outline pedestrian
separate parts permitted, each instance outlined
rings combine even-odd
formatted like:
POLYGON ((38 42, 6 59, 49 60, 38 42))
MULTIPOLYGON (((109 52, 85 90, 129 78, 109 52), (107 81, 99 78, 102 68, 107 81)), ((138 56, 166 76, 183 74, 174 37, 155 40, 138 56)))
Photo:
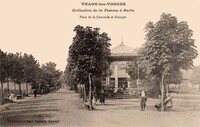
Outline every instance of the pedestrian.
POLYGON ((105 104, 105 94, 104 89, 102 89, 100 95, 100 102, 102 104, 100 105, 105 104))
POLYGON ((36 88, 33 92, 34 92, 34 98, 36 98, 37 94, 36 88))
POLYGON ((158 101, 155 105, 155 108, 158 110, 156 111, 161 111, 161 102, 162 104, 161 99, 161 95, 159 95, 159 97, 158 101))
POLYGON ((23 96, 23 99, 26 95, 26 93, 24 89, 22 96, 23 96))
POLYGON ((14 93, 11 92, 9 96, 10 103, 11 102, 15 101, 14 100, 14 93))
POLYGON ((141 111, 144 111, 146 106, 147 96, 146 98, 145 90, 143 89, 141 90, 140 99, 141 111))
POLYGON ((98 98, 97 93, 96 87, 94 87, 93 94, 94 99, 93 100, 94 105, 96 105, 97 101, 98 98))
MULTIPOLYGON (((166 97, 164 97, 164 110, 170 110, 172 107, 172 98, 169 92, 168 94, 167 92, 166 97)), ((156 111, 161 111, 162 105, 161 95, 159 95, 159 101, 158 102, 155 106, 155 108, 158 110, 156 111)))
POLYGON ((165 110, 169 110, 170 111, 172 107, 172 98, 170 94, 171 93, 167 93, 164 101, 165 110))

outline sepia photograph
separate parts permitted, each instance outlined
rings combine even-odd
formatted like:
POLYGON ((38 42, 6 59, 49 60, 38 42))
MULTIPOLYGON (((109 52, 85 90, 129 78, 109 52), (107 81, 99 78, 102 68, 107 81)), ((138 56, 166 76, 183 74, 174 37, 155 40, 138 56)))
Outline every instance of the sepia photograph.
POLYGON ((153 0, 149 1, 145 0, 104 0, 100 1, 90 0, 76 0, 72 1, 62 0, 42 0, 38 1, 28 0, 12 0, 8 1, 0 0, 0 127, 116 127, 200 127, 200 58, 199 54, 200 48, 200 18, 198 13, 200 12, 200 1, 196 0, 153 0))

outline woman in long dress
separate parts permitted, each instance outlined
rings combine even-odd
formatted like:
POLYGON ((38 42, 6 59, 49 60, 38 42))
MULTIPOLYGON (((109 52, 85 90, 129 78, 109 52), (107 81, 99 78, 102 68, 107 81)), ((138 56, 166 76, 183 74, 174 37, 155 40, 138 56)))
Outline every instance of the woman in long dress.
POLYGON ((100 102, 101 104, 105 104, 105 93, 103 89, 102 88, 100 95, 100 102))

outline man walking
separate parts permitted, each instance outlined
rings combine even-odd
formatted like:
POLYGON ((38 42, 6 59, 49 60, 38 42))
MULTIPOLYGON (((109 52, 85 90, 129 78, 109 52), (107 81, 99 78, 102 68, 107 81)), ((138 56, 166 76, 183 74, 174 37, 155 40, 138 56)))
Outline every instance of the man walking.
POLYGON ((36 88, 33 92, 34 92, 34 98, 36 98, 37 94, 36 88))
POLYGON ((141 111, 144 111, 146 106, 146 102, 147 100, 146 95, 144 89, 141 90, 140 99, 141 111))

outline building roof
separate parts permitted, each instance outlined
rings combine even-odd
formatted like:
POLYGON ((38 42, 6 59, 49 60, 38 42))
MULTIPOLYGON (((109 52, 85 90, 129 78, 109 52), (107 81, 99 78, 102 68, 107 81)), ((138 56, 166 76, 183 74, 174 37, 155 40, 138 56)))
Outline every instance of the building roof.
POLYGON ((137 56, 137 53, 135 49, 126 45, 122 42, 121 44, 116 47, 112 49, 111 50, 111 56, 137 56))

